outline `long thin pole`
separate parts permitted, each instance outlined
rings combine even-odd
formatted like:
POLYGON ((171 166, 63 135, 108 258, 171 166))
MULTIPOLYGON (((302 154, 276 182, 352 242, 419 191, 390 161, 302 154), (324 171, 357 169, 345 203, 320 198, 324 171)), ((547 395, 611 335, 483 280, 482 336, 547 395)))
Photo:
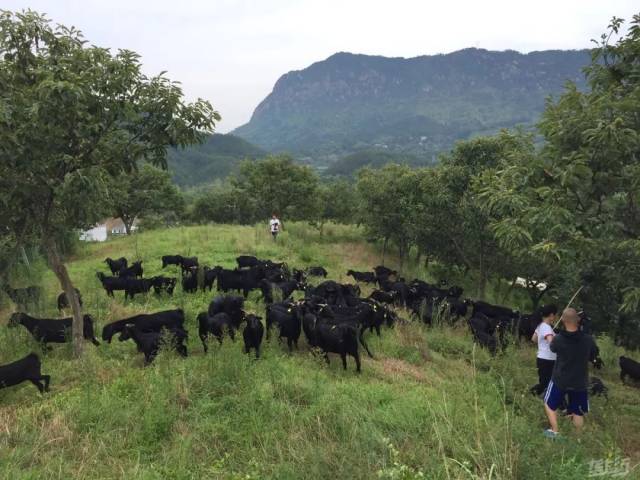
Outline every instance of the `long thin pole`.
POLYGON ((557 328, 563 317, 564 311, 565 310, 570 307, 570 306, 580 292, 583 288, 583 286, 580 286, 580 287, 575 293, 568 303, 560 317, 554 326, 554 329, 557 328))

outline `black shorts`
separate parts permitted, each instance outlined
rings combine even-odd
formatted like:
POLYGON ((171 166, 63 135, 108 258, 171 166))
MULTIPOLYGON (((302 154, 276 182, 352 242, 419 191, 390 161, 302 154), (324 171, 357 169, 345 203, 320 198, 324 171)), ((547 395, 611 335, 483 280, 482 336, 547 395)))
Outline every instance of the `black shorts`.
POLYGON ((546 389, 551 379, 555 362, 554 360, 543 359, 541 358, 536 358, 536 362, 537 366, 539 381, 539 394, 546 389))

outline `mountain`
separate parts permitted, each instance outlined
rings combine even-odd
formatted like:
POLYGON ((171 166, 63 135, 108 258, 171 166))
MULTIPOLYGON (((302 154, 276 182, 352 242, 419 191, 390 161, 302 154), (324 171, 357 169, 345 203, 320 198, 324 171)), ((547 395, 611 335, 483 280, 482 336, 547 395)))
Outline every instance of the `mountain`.
POLYGON ((405 153, 394 153, 386 151, 372 150, 364 150, 358 152, 352 153, 345 156, 332 163, 324 172, 327 176, 351 176, 359 169, 365 167, 379 168, 388 163, 395 163, 406 164, 412 166, 423 166, 429 163, 427 159, 418 157, 414 155, 405 153))
POLYGON ((239 162, 245 159, 257 159, 266 155, 265 151, 241 138, 230 134, 212 134, 204 144, 181 149, 170 149, 168 156, 168 165, 175 183, 182 186, 191 186, 200 184, 209 183, 214 180, 223 178, 231 174, 239 162))
POLYGON ((531 126, 538 120, 548 96, 559 93, 566 81, 571 80, 584 89, 585 81, 581 69, 590 62, 589 50, 570 51, 552 50, 522 54, 515 51, 490 51, 472 48, 447 54, 409 58, 392 58, 345 53, 338 53, 303 70, 290 72, 279 78, 272 91, 257 107, 248 123, 236 129, 233 133, 269 151, 289 151, 300 156, 322 157, 329 158, 369 149, 380 149, 396 153, 407 153, 430 159, 434 154, 451 147, 456 140, 495 132, 502 128, 518 125, 531 126))

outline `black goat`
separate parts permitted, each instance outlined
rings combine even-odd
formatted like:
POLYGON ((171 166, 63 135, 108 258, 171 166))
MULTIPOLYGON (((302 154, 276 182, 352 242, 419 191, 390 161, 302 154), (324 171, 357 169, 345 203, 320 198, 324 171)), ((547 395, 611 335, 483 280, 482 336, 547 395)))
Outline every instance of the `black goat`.
POLYGON ((623 356, 619 356, 620 375, 620 379, 624 382, 626 377, 628 376, 637 381, 640 381, 640 363, 630 358, 623 356))
MULTIPOLYGON (((58 295, 57 300, 57 306, 59 311, 61 311, 66 308, 70 308, 70 304, 69 301, 65 292, 62 292, 58 295)), ((79 304, 82 308, 83 304, 82 297, 78 289, 74 287, 75 292, 78 298, 79 304)))
POLYGON ((108 265, 111 271, 114 276, 118 274, 123 268, 127 268, 128 262, 125 257, 120 257, 122 258, 116 259, 106 258, 104 262, 108 265))
POLYGON ((183 272, 187 272, 199 266, 198 259, 197 257, 182 257, 181 263, 181 267, 183 272))
POLYGON ((182 288, 185 293, 193 293, 197 292, 198 286, 198 272, 197 268, 192 268, 189 273, 185 274, 183 271, 182 284, 182 288))
POLYGON ((218 340, 221 345, 222 343, 225 331, 226 330, 233 342, 235 339, 235 331, 240 327, 240 322, 235 322, 230 315, 224 312, 218 313, 210 317, 206 312, 201 312, 197 317, 199 328, 199 336, 203 345, 205 353, 208 352, 207 341, 210 334, 214 335, 218 340))
POLYGON ((252 314, 246 315, 246 325, 243 331, 243 337, 245 348, 245 353, 249 353, 252 348, 255 349, 256 358, 259 358, 260 354, 260 348, 264 333, 264 328, 261 321, 261 317, 252 314))
POLYGON ((104 326, 102 332, 102 339, 107 342, 110 343, 114 335, 123 331, 124 327, 129 324, 134 324, 141 331, 145 332, 154 331, 158 332, 164 327, 170 329, 175 329, 179 328, 183 329, 185 318, 183 310, 178 309, 174 310, 169 310, 148 314, 141 314, 113 322, 104 326))
POLYGON ((253 267, 259 265, 260 261, 254 256, 242 255, 236 258, 237 263, 239 268, 253 267))
MULTIPOLYGON (((60 319, 40 319, 32 317, 24 313, 13 313, 9 320, 8 326, 15 327, 18 325, 22 325, 31 333, 35 340, 46 346, 47 343, 64 343, 71 340, 72 323, 73 321, 72 317, 60 319)), ((86 340, 90 340, 96 346, 100 345, 94 334, 94 323, 91 315, 85 314, 83 317, 83 336, 86 340)))
POLYGON ((352 276, 356 282, 375 283, 376 281, 376 277, 375 273, 371 272, 360 272, 351 270, 347 270, 347 275, 352 276))
POLYGON ((124 278, 125 277, 143 277, 143 269, 142 265, 143 261, 139 260, 130 265, 132 266, 122 268, 119 272, 119 276, 124 278))
POLYGON ((164 268, 169 265, 176 265, 181 266, 183 257, 180 255, 167 255, 161 257, 162 261, 162 268, 164 268))
POLYGON ((307 275, 312 276, 318 276, 326 278, 328 274, 327 270, 324 267, 320 266, 314 266, 312 267, 308 267, 306 270, 307 275))
POLYGON ((204 290, 207 289, 211 291, 214 283, 218 277, 218 274, 222 271, 222 267, 218 266, 211 268, 204 266, 204 273, 202 289, 204 290))
POLYGON ((126 278, 125 295, 125 299, 129 298, 133 299, 135 295, 140 293, 144 294, 148 293, 154 284, 154 280, 150 278, 146 279, 142 279, 126 278))
POLYGON ((177 281, 177 279, 172 277, 157 276, 151 278, 153 285, 154 292, 158 295, 165 291, 168 295, 172 295, 174 291, 177 281))
POLYGON ((49 390, 50 376, 41 374, 41 362, 39 357, 35 353, 31 353, 25 357, 8 364, 0 366, 0 388, 4 388, 16 385, 28 380, 35 385, 41 393, 49 390))
POLYGON ((330 363, 328 353, 338 353, 341 357, 344 370, 347 368, 346 356, 351 355, 355 358, 357 372, 361 372, 361 363, 358 348, 358 330, 356 326, 344 323, 340 324, 330 324, 319 320, 314 314, 308 313, 303 316, 303 327, 310 346, 320 348, 324 353, 325 358, 328 364, 330 363))
POLYGON ((393 291, 386 292, 381 290, 374 290, 369 296, 368 298, 375 300, 381 303, 391 304, 395 303, 395 300, 397 296, 397 292, 393 291))
POLYGON ((113 277, 109 277, 105 276, 103 272, 97 272, 97 276, 101 283, 103 287, 109 296, 114 297, 113 292, 116 291, 121 291, 126 289, 127 282, 127 278, 113 277))
POLYGON ((298 342, 301 332, 301 313, 297 305, 288 304, 283 302, 275 304, 268 305, 266 309, 266 317, 267 337, 269 339, 271 327, 275 324, 279 330, 278 339, 286 338, 289 351, 292 352, 294 344, 298 349, 298 342))
POLYGON ((188 338, 187 333, 183 328, 174 328, 157 332, 142 332, 134 323, 125 325, 119 338, 120 341, 125 341, 131 338, 136 344, 137 350, 145 355, 145 365, 152 363, 162 346, 168 346, 177 352, 183 357, 187 357, 187 349, 183 342, 188 338))

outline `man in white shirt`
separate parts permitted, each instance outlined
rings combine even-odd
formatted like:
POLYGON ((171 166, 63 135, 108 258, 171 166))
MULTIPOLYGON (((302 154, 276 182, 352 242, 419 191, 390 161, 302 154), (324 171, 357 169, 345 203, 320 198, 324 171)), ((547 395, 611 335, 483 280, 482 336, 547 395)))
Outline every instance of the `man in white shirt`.
POLYGON ((556 354, 550 350, 550 345, 554 335, 553 326, 556 320, 558 310, 556 305, 544 305, 540 310, 542 318, 542 322, 537 327, 532 337, 532 342, 537 342, 538 346, 536 362, 538 372, 539 382, 531 391, 539 395, 546 390, 551 378, 556 358, 556 354))
POLYGON ((279 232, 281 227, 281 223, 279 219, 277 217, 275 213, 273 213, 270 222, 270 229, 272 236, 273 240, 275 241, 279 232))

